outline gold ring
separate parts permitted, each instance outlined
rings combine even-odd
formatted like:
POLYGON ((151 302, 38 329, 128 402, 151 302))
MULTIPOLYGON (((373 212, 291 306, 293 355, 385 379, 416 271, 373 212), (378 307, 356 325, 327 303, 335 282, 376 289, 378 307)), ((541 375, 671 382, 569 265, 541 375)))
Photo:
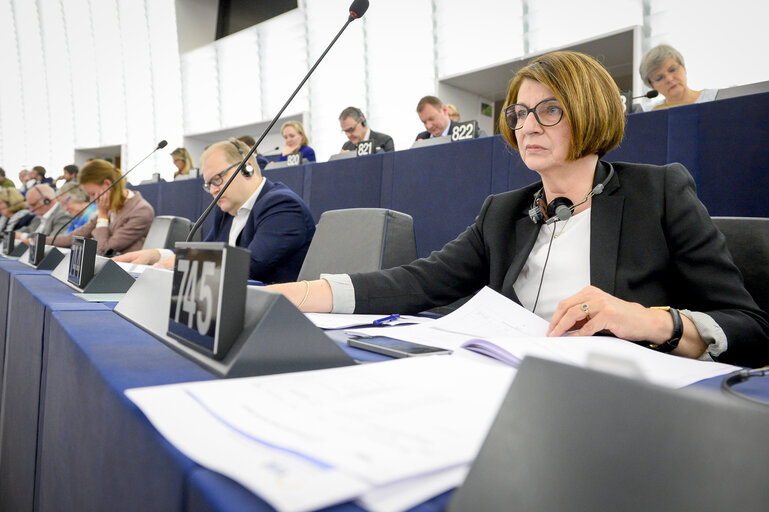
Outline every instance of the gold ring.
POLYGON ((586 302, 581 305, 581 309, 585 314, 586 319, 590 320, 589 306, 586 302))

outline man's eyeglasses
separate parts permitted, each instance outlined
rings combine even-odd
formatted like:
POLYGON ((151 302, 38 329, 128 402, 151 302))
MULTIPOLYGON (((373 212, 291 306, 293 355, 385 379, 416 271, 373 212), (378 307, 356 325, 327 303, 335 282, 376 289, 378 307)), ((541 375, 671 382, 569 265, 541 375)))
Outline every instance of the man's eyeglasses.
POLYGON ((342 132, 348 134, 352 134, 355 129, 360 123, 362 121, 358 121, 351 127, 346 129, 342 129, 342 132))
POLYGON ((213 176, 210 181, 203 183, 203 189, 207 192, 211 193, 211 187, 213 186, 218 187, 222 185, 223 181, 223 176, 228 172, 235 167, 241 163, 239 162, 234 164, 213 176))
POLYGON ((507 124, 510 129, 515 130, 521 129, 524 125, 529 113, 533 113, 536 120, 540 125, 548 127, 553 126, 559 123, 563 116, 563 110, 558 104, 556 99, 547 99, 540 102, 533 107, 529 108, 522 104, 513 104, 505 108, 505 119, 507 124))

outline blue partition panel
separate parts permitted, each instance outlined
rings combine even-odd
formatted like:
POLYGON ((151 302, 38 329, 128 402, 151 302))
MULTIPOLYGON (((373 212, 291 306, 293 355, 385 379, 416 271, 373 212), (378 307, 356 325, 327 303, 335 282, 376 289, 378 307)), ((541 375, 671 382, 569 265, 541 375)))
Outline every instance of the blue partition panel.
POLYGON ((183 509, 185 477, 196 465, 167 442, 151 425, 147 419, 123 393, 127 388, 213 379, 213 375, 174 352, 151 336, 111 311, 86 312, 57 312, 53 314, 50 330, 46 393, 40 437, 38 470, 37 503, 39 510, 75 511, 95 510, 156 511, 179 511, 183 509))
POLYGON ((45 356, 47 349, 46 342, 51 310, 108 310, 103 304, 85 302, 72 296, 73 290, 54 279, 45 271, 36 274, 17 274, 12 277, 11 286, 12 301, 8 311, 9 325, 8 329, 2 402, 2 422, 0 429, 2 433, 0 457, 0 510, 32 510, 36 467, 35 462, 38 437, 39 414, 46 388, 46 373, 45 356))
POLYGON ((361 157, 337 160, 313 165, 311 171, 310 186, 311 190, 309 206, 317 223, 323 211, 336 209, 365 207, 374 208, 380 208, 382 164, 385 154, 377 154, 361 157))
POLYGON ((262 171, 263 176, 274 182, 281 182, 292 190, 298 195, 308 202, 308 198, 304 194, 310 190, 305 190, 306 175, 313 166, 309 163, 304 165, 294 166, 276 169, 262 171))
POLYGON ((713 216, 752 216, 769 217, 769 111, 769 92, 758 95, 741 97, 674 109, 670 113, 671 145, 670 161, 683 161, 694 175, 698 188, 698 195, 713 216), (672 137, 674 131, 681 135, 672 137))
POLYGON ((423 257, 446 244, 467 228, 475 219, 485 198, 491 193, 492 178, 491 165, 494 137, 487 137, 469 141, 450 143, 395 153, 395 160, 392 175, 392 203, 384 206, 412 215, 414 219, 418 256, 423 257))
POLYGON ((650 112, 633 114, 628 115, 623 139, 618 147, 608 153, 603 159, 609 161, 621 161, 661 165, 667 163, 668 147, 668 109, 650 112))

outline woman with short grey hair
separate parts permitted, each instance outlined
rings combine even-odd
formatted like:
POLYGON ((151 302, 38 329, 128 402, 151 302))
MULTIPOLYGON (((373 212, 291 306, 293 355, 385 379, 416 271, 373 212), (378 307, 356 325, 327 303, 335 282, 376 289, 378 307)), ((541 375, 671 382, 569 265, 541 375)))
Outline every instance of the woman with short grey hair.
POLYGON ((639 69, 641 77, 645 83, 660 93, 666 99, 663 103, 654 107, 654 110, 695 103, 700 103, 714 100, 718 89, 705 89, 697 92, 688 87, 686 70, 683 55, 671 46, 663 44, 650 49, 643 57, 639 69))

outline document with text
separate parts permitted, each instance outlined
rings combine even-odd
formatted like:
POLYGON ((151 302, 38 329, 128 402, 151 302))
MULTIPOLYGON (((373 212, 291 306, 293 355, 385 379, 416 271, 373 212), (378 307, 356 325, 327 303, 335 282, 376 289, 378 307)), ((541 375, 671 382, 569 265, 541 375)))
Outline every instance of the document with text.
POLYGON ((516 368, 525 356, 533 356, 604 371, 613 371, 627 376, 640 378, 659 385, 674 388, 683 387, 705 379, 729 373, 739 368, 727 364, 685 358, 652 350, 632 342, 609 336, 575 337, 546 337, 548 322, 506 297, 486 287, 456 311, 428 324, 390 327, 385 329, 353 329, 346 332, 364 335, 382 335, 413 342, 454 350, 454 357, 468 357, 468 351, 488 357, 516 368))
POLYGON ((183 384, 128 390, 125 394, 136 403, 157 429, 181 451, 200 464, 236 480, 280 510, 299 511, 315 509, 358 498, 373 510, 403 510, 459 484, 468 465, 475 457, 515 374, 515 369, 501 365, 491 366, 456 357, 425 357, 326 370, 270 376, 183 384))

